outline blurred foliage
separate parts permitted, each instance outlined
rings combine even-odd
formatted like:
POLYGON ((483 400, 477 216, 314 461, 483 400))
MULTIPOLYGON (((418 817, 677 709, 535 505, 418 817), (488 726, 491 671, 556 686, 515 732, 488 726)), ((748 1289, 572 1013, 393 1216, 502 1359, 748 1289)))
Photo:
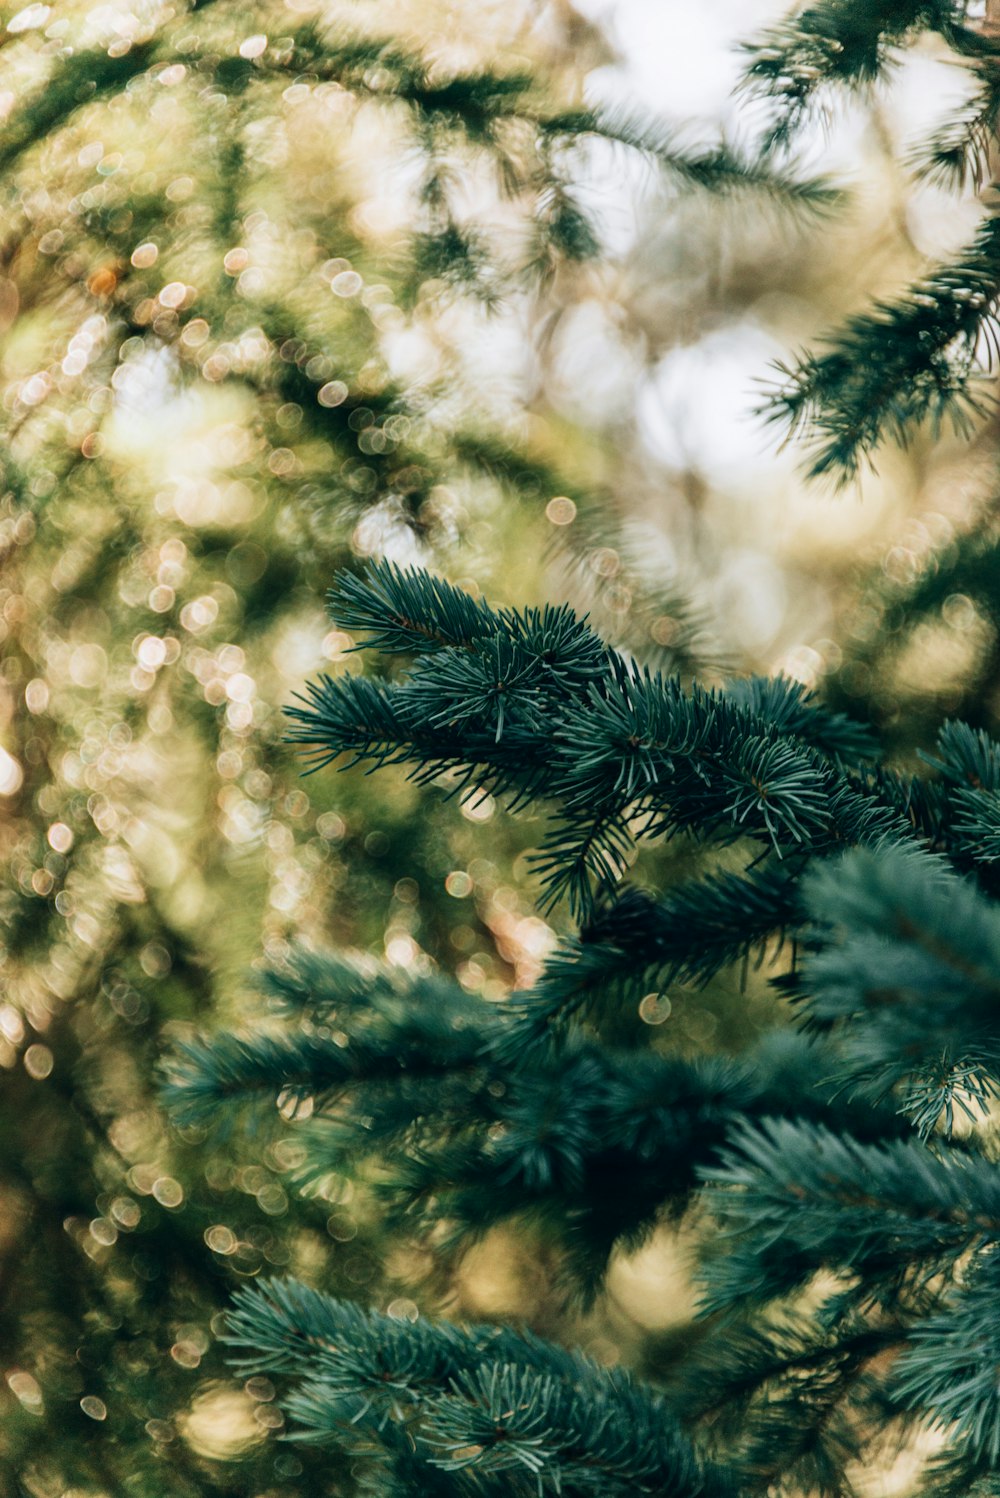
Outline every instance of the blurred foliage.
POLYGON ((163 1028, 246 1007, 249 957, 261 947, 279 954, 290 931, 330 931, 344 945, 383 946, 395 961, 458 960, 469 988, 487 987, 534 960, 535 929, 498 949, 491 926, 508 921, 515 896, 501 882, 517 841, 496 839, 497 863, 472 857, 469 823, 444 827, 407 792, 301 785, 282 738, 280 706, 310 669, 342 660, 351 640, 322 623, 322 586, 345 559, 387 546, 454 548, 460 531, 479 528, 465 561, 480 568, 511 522, 494 481, 465 478, 461 493, 443 484, 456 465, 448 444, 462 404, 453 341, 488 316, 489 291, 455 265, 502 277, 451 211, 483 153, 507 173, 478 206, 499 216, 507 279, 544 277, 574 244, 571 200, 555 168, 568 131, 549 138, 529 107, 523 78, 432 76, 384 40, 354 41, 281 8, 216 4, 176 13, 169 7, 31 7, 10 17, 0 61, 3 325, 3 749, 3 945, 0 1346, 4 1352, 0 1486, 10 1494, 275 1492, 340 1490, 312 1457, 263 1444, 280 1422, 266 1380, 232 1383, 214 1346, 214 1317, 239 1279, 289 1264, 359 1294, 407 1275, 404 1248, 384 1271, 385 1243, 346 1183, 339 1199, 290 1204, 281 1150, 196 1149, 168 1136, 151 1096, 163 1028), (454 311, 452 282, 483 297, 454 311))
MULTIPOLYGON (((752 324, 790 341, 849 303, 874 266, 881 277, 913 251, 879 213, 810 229, 830 190, 777 166, 755 172, 716 140, 693 143, 620 108, 590 108, 583 79, 611 65, 605 37, 566 6, 406 5, 73 3, 8 7, 0 47, 0 425, 2 429, 0 759, 3 957, 0 1008, 0 1488, 41 1498, 57 1495, 338 1492, 350 1483, 308 1453, 263 1441, 280 1424, 266 1382, 233 1383, 215 1346, 216 1316, 235 1282, 275 1266, 353 1298, 437 1297, 427 1262, 405 1241, 386 1241, 363 1191, 297 1202, 286 1189, 290 1141, 169 1135, 153 1100, 163 1034, 267 1012, 246 978, 251 959, 280 962, 293 935, 455 972, 464 990, 491 999, 532 980, 555 935, 532 911, 522 851, 535 837, 484 802, 461 815, 393 777, 306 780, 285 743, 281 708, 317 669, 343 670, 352 639, 323 620, 321 596, 338 569, 370 554, 427 560, 503 602, 570 593, 616 643, 683 675, 780 664, 812 678, 841 659, 838 688, 891 729, 883 607, 857 600, 870 578, 916 573, 889 549, 901 516, 940 504, 933 466, 917 448, 894 499, 869 495, 868 519, 803 503, 799 481, 739 455, 727 472, 668 410, 657 417, 684 437, 663 456, 641 415, 672 357, 752 324), (606 230, 622 197, 635 225, 614 253, 606 230), (856 564, 858 529, 872 541, 872 566, 856 564), (726 195, 727 236, 704 189, 726 195)), ((776 1017, 763 975, 725 972, 703 996, 674 995, 671 1030, 682 1051, 739 1041, 776 1017)), ((550 1317, 542 1249, 493 1244, 448 1287, 452 1306, 550 1317)), ((961 581, 925 608, 989 620, 987 561, 976 584, 961 581)), ((612 1306, 589 1334, 627 1348, 644 1321, 612 1306)), ((988 675, 992 633, 948 682, 988 675)), ((923 676, 912 688, 936 715, 948 705, 923 676)), ((723 448, 733 425, 720 402, 710 445, 723 448)), ((670 855, 670 879, 698 862, 684 847, 670 855)), ((927 554, 945 529, 926 523, 927 554)))

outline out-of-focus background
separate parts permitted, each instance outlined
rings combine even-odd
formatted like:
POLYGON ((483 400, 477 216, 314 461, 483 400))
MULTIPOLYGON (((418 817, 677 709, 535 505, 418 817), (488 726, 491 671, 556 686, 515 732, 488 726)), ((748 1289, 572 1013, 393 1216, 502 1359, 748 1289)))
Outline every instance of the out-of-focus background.
MULTIPOLYGON (((267 1379, 233 1380, 216 1343, 227 1295, 243 1278, 285 1270, 398 1313, 522 1316, 607 1358, 641 1362, 691 1316, 678 1245, 663 1234, 614 1265, 605 1299, 583 1320, 556 1313, 543 1254, 510 1231, 469 1254, 444 1299, 428 1289, 426 1248, 383 1237, 371 1192, 349 1176, 305 1202, 291 1188, 295 1137, 180 1137, 156 1105, 156 1061, 185 1026, 267 1022, 252 972, 299 940, 371 951, 404 966, 439 963, 488 1002, 532 981, 561 921, 538 918, 524 856, 534 832, 488 800, 464 809, 397 776, 302 775, 283 739, 282 708, 317 672, 351 670, 350 639, 325 621, 322 595, 338 569, 371 555, 425 563, 499 602, 571 598, 622 648, 687 676, 784 670, 877 724, 902 756, 901 708, 931 726, 954 710, 986 722, 997 640, 994 618, 954 564, 995 483, 991 433, 886 451, 858 488, 836 494, 803 478, 803 450, 758 415, 774 363, 967 237, 981 209, 907 173, 907 147, 964 84, 930 49, 907 57, 892 95, 841 108, 809 142, 802 170, 831 174, 849 193, 827 218, 794 217, 763 195, 735 200, 689 191, 628 150, 593 137, 563 152, 564 201, 544 186, 527 122, 515 122, 498 177, 495 145, 447 118, 416 128, 394 93, 397 63, 371 37, 423 58, 432 80, 523 69, 550 111, 602 104, 661 117, 687 142, 753 139, 755 108, 736 93, 740 44, 785 9, 781 4, 662 0, 500 5, 493 0, 172 5, 137 0, 5 7, 0 46, 0 389, 4 472, 0 510, 0 860, 3 866, 0 1021, 0 1491, 41 1498, 350 1492, 351 1477, 321 1455, 272 1441, 283 1423, 267 1379), (589 259, 553 256, 544 232, 578 207, 595 219, 602 248, 589 259), (368 37, 351 66, 327 67, 318 38, 368 37)), ((781 1019, 763 971, 647 1011, 671 1046, 733 1049, 781 1019)), ((667 878, 686 855, 652 855, 667 878)))

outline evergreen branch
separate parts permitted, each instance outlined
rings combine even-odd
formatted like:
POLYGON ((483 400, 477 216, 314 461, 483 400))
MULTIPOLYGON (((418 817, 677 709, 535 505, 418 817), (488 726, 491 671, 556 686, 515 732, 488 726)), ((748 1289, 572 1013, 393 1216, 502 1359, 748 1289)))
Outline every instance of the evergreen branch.
POLYGON ((403 1064, 398 1099, 378 1100, 378 1116, 371 1122, 373 1099, 360 1094, 350 1116, 310 1128, 303 1134, 309 1154, 303 1179, 342 1170, 361 1153, 377 1152, 385 1172, 380 1189, 393 1223, 408 1233, 432 1234, 440 1252, 509 1219, 537 1219, 566 1255, 573 1293, 587 1301, 597 1293, 616 1244, 638 1244, 664 1215, 680 1213, 695 1190, 697 1163, 715 1160, 727 1129, 754 1094, 747 1076, 739 1067, 713 1060, 697 1064, 655 1054, 611 1056, 575 1037, 566 1045, 536 1054, 531 1067, 488 1060, 475 1092, 457 1085, 418 1092, 421 1116, 405 1118, 410 1079, 403 1064))
POLYGON ((913 1329, 892 1377, 891 1389, 899 1403, 928 1417, 934 1426, 948 1429, 951 1445, 957 1445, 963 1461, 970 1465, 981 1462, 995 1470, 1000 1463, 1000 1393, 995 1372, 1000 1361, 1000 1334, 997 1323, 998 1267, 995 1253, 982 1259, 967 1281, 939 1314, 919 1322, 913 1329))
POLYGON ((824 215, 832 211, 842 201, 842 194, 827 178, 801 178, 766 161, 741 155, 724 142, 714 149, 694 151, 679 144, 676 133, 659 121, 644 119, 624 109, 607 109, 595 112, 577 111, 550 117, 542 123, 546 135, 577 137, 591 133, 624 145, 649 159, 684 187, 722 195, 750 193, 766 201, 770 199, 784 207, 824 215))
POLYGON ((385 561, 369 563, 363 580, 350 572, 342 573, 328 595, 328 609, 333 623, 347 631, 364 633, 369 637, 360 648, 371 648, 389 654, 431 651, 448 646, 468 646, 476 641, 496 635, 501 624, 482 601, 419 568, 404 569, 385 561))
MULTIPOLYGON (((880 765, 862 773, 866 804, 879 808, 895 821, 886 827, 885 843, 906 841, 893 834, 893 828, 902 822, 929 848, 936 851, 947 845, 949 835, 946 823, 947 808, 937 783, 895 771, 880 765)), ((877 839, 871 836, 864 839, 858 837, 853 841, 876 847, 877 839)))
POLYGON ((579 1044, 553 1050, 547 1065, 507 1076, 507 1093, 496 1112, 504 1127, 491 1138, 489 1150, 494 1176, 501 1181, 516 1180, 523 1200, 566 1193, 575 1201, 574 1217, 588 1210, 615 1217, 622 1213, 622 1202, 601 1206, 596 1180, 614 1175, 615 1162, 638 1157, 641 1175, 649 1168, 644 1186, 634 1181, 623 1194, 656 1192, 645 1208, 647 1216, 672 1196, 684 1197, 694 1184, 693 1156, 712 1156, 728 1121, 749 1096, 747 1079, 740 1069, 718 1060, 696 1063, 653 1054, 603 1059, 597 1047, 579 1044))
POLYGON ((779 675, 772 677, 754 676, 730 682, 726 687, 726 696, 734 705, 744 707, 754 715, 763 718, 780 730, 794 735, 804 743, 813 746, 828 756, 854 766, 863 761, 877 759, 881 753, 877 738, 871 728, 823 706, 813 691, 800 682, 779 675))
MULTIPOLYGON (((1000 1095, 996 1048, 991 1046, 988 1054, 978 1053, 971 1042, 967 1042, 957 1058, 946 1045, 939 1055, 919 1060, 912 1055, 905 1071, 905 1085, 901 1090, 899 1112, 907 1118, 920 1137, 927 1138, 937 1129, 947 1138, 952 1137, 957 1120, 975 1126, 988 1117, 993 1100, 1000 1095)), ((884 1074, 884 1090, 898 1081, 898 1065, 890 1065, 884 1074)))
POLYGON ((605 908, 599 904, 580 936, 564 938, 531 988, 511 996, 515 1024, 496 1034, 494 1045, 505 1055, 529 1048, 551 1030, 560 1031, 584 1010, 591 1013, 637 1000, 647 991, 678 982, 705 984, 724 967, 745 958, 755 947, 801 923, 803 916, 797 890, 801 872, 784 864, 767 864, 742 875, 723 873, 677 886, 657 901, 635 887, 624 887, 605 908))
POLYGON ((696 1164, 715 1159, 727 1129, 754 1097, 748 1076, 740 1067, 716 1060, 694 1062, 653 1054, 614 1056, 573 1036, 559 1046, 536 1046, 530 1068, 492 1044, 493 1009, 477 1021, 475 1006, 455 985, 453 1000, 442 1009, 415 1010, 376 990, 372 1017, 340 1017, 347 1030, 339 1043, 312 1033, 249 1039, 231 1034, 176 1048, 164 1098, 178 1122, 224 1124, 233 1117, 233 1105, 265 1098, 284 1104, 309 1096, 316 1104, 313 1118, 296 1124, 296 1138, 305 1151, 295 1179, 304 1186, 356 1169, 363 1158, 379 1160, 382 1193, 394 1219, 412 1232, 415 1222, 428 1229, 447 1221, 476 1233, 511 1217, 539 1211, 569 1254, 583 1294, 596 1292, 616 1242, 640 1240, 666 1209, 678 1211, 696 1186, 696 1164))
POLYGON ((840 1062, 837 1080, 855 1095, 879 1101, 895 1092, 900 1110, 925 1137, 942 1122, 950 1135, 957 1112, 972 1119, 974 1106, 982 1115, 1000 1085, 1000 1053, 993 1018, 1000 989, 1000 915, 972 884, 960 879, 938 860, 900 849, 886 849, 877 857, 861 850, 810 872, 803 885, 803 899, 817 925, 818 950, 807 953, 800 976, 803 1008, 811 1023, 833 1028, 840 1062))
POLYGON ((426 610, 422 648, 407 680, 381 686, 359 677, 320 679, 288 714, 296 725, 291 741, 308 746, 317 768, 348 752, 351 764, 409 764, 420 783, 452 771, 457 794, 476 795, 483 789, 510 796, 515 806, 545 799, 562 810, 537 859, 548 902, 566 894, 579 915, 591 911, 595 892, 609 894, 624 870, 637 826, 645 837, 687 830, 728 842, 749 834, 783 856, 796 851, 822 852, 849 841, 909 840, 913 830, 881 796, 881 783, 866 772, 848 775, 841 758, 873 747, 865 734, 816 706, 795 682, 738 686, 730 693, 709 692, 630 666, 607 649, 569 609, 499 611, 465 603, 445 584, 383 564, 363 582, 349 582, 345 607, 334 604, 334 618, 387 640, 394 651, 413 646, 413 622, 426 610))
POLYGON ((706 1309, 773 1300, 802 1287, 819 1268, 855 1270, 865 1297, 897 1301, 912 1270, 924 1280, 951 1272, 962 1255, 1000 1232, 1000 1180, 994 1166, 983 1158, 953 1155, 946 1160, 916 1141, 864 1145, 822 1127, 772 1118, 757 1125, 740 1124, 720 1165, 702 1170, 712 1208, 727 1234, 729 1253, 708 1264, 706 1309))
POLYGON ((920 839, 929 840, 926 829, 916 812, 923 809, 923 801, 911 778, 898 776, 880 766, 873 769, 864 766, 859 773, 841 778, 830 794, 830 813, 833 825, 832 841, 836 849, 861 845, 873 849, 894 845, 908 846, 920 839))
POLYGON ((958 259, 935 270, 894 301, 877 301, 870 312, 855 315, 827 340, 828 352, 803 358, 796 367, 778 366, 786 381, 773 392, 767 407, 769 418, 796 427, 808 424, 815 433, 816 454, 810 469, 814 475, 836 475, 841 482, 856 476, 861 462, 887 437, 904 445, 916 424, 929 419, 936 430, 947 419, 961 432, 986 410, 987 396, 974 388, 992 366, 997 347, 996 305, 1000 287, 1000 220, 991 218, 983 224, 974 241, 958 259))
POLYGON ((409 1015, 395 1027, 388 1023, 380 1034, 354 1033, 345 1047, 330 1043, 327 1037, 308 1032, 261 1035, 217 1034, 209 1041, 178 1044, 164 1089, 166 1102, 181 1123, 200 1123, 227 1112, 233 1103, 253 1101, 255 1097, 267 1096, 297 1100, 312 1097, 324 1106, 357 1082, 388 1084, 399 1080, 401 1070, 400 1051, 404 1046, 408 1071, 440 1076, 461 1065, 473 1064, 484 1040, 477 1031, 457 1030, 438 1019, 427 1025, 409 1015))
POLYGON ((747 736, 734 750, 731 762, 722 771, 733 792, 726 809, 735 828, 747 825, 756 830, 762 823, 778 856, 782 848, 791 845, 815 846, 829 825, 828 786, 816 772, 816 765, 793 745, 747 736))
POLYGON ((958 191, 971 187, 978 191, 986 184, 989 167, 989 153, 996 136, 996 126, 1000 108, 1000 71, 993 63, 975 68, 976 88, 964 106, 947 117, 927 140, 920 143, 911 153, 911 164, 921 178, 958 191))
POLYGON ((167 1078, 164 1098, 181 1124, 200 1124, 237 1102, 263 1095, 272 1096, 283 1093, 301 1100, 315 1093, 327 1098, 334 1096, 356 1076, 352 1057, 313 1034, 303 1033, 265 1036, 225 1034, 214 1035, 211 1042, 186 1042, 177 1046, 167 1078))
POLYGON ((817 0, 792 18, 767 31, 760 41, 745 46, 750 59, 743 79, 749 92, 773 101, 775 108, 767 139, 770 146, 786 145, 808 114, 821 92, 836 85, 858 92, 880 80, 892 64, 894 50, 923 30, 935 30, 951 36, 960 19, 960 9, 949 0, 879 0, 861 5, 841 0, 817 0))
POLYGON ((297 944, 279 965, 268 966, 257 976, 255 985, 270 1001, 270 1006, 285 1019, 316 1027, 341 1022, 349 1029, 369 1034, 380 1025, 389 1025, 404 1035, 410 1027, 426 1038, 489 1024, 497 1009, 484 1009, 482 1000, 465 992, 454 980, 437 972, 421 973, 364 955, 314 950, 297 944))
MULTIPOLYGON (((433 1459, 447 1470, 499 1473, 525 1468, 536 1477, 538 1493, 559 1492, 569 1485, 579 1492, 631 1498, 637 1494, 703 1495, 706 1490, 705 1476, 665 1403, 647 1391, 617 1381, 613 1389, 568 1387, 539 1371, 501 1365, 486 1370, 464 1371, 430 1412, 424 1438, 438 1453, 433 1459)), ((719 1470, 712 1474, 711 1490, 719 1494, 734 1491, 719 1470)))
POLYGON ((529 856, 530 865, 541 881, 543 894, 538 907, 548 913, 564 897, 572 917, 583 920, 592 909, 595 901, 610 898, 625 873, 634 844, 628 825, 616 809, 586 821, 568 820, 555 826, 546 834, 539 849, 529 856))
POLYGON ((367 957, 330 952, 319 952, 298 944, 280 967, 269 966, 258 976, 257 985, 279 1014, 290 1019, 304 1018, 315 1024, 333 1021, 342 1011, 349 1014, 367 1009, 372 1002, 399 994, 410 998, 417 983, 407 972, 367 957))
POLYGON ((808 877, 805 896, 814 919, 826 929, 839 927, 846 933, 843 949, 857 942, 843 962, 843 983, 840 979, 840 947, 828 947, 809 963, 809 982, 822 986, 825 1000, 816 1009, 827 1019, 852 1012, 858 990, 866 984, 885 1003, 891 1002, 894 948, 903 947, 914 955, 903 982, 908 1003, 920 989, 940 994, 942 987, 971 1003, 977 996, 984 1005, 993 1004, 1000 989, 1000 915, 974 885, 951 871, 943 859, 909 848, 885 848, 876 855, 860 849, 838 862, 818 866, 808 877), (876 990, 875 965, 879 964, 882 986, 876 990), (873 964, 870 976, 857 964, 873 964), (915 966, 918 962, 927 966, 922 975, 915 966))
POLYGON ((539 1491, 626 1493, 725 1494, 728 1490, 722 1470, 701 1468, 662 1399, 631 1384, 621 1371, 606 1369, 529 1334, 500 1327, 466 1328, 421 1320, 411 1324, 346 1304, 292 1282, 272 1281, 237 1291, 225 1341, 237 1350, 240 1371, 288 1374, 305 1380, 286 1403, 299 1424, 298 1440, 342 1440, 350 1422, 366 1421, 374 1431, 405 1421, 425 1462, 448 1471, 468 1468, 477 1475, 527 1469, 539 1491))
POLYGON ((949 721, 940 730, 937 747, 940 758, 923 756, 929 764, 939 772, 946 786, 948 835, 951 848, 979 863, 995 863, 1000 857, 1000 744, 983 730, 975 730, 965 724, 949 721))

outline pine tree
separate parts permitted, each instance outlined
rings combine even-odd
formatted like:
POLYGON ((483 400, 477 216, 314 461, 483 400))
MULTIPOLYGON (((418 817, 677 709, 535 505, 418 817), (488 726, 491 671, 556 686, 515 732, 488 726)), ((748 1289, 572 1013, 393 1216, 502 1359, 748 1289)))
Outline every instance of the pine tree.
MULTIPOLYGON (((383 562, 338 578, 329 599, 333 621, 385 658, 378 672, 321 677, 291 712, 292 736, 319 771, 333 762, 408 777, 469 803, 488 795, 547 824, 534 865, 543 910, 562 902, 574 922, 533 985, 487 1005, 442 973, 414 974, 302 948, 268 972, 280 1026, 189 1043, 175 1055, 168 1087, 177 1117, 189 1125, 259 1116, 269 1099, 312 1110, 295 1131, 307 1191, 353 1171, 379 1195, 387 1220, 431 1246, 439 1273, 495 1224, 514 1219, 553 1249, 562 1294, 584 1304, 598 1293, 613 1252, 683 1214, 699 1240, 700 1317, 690 1334, 649 1354, 638 1378, 517 1326, 466 1325, 363 1308, 291 1279, 241 1289, 225 1333, 238 1369, 279 1379, 295 1436, 348 1454, 368 1491, 400 1495, 852 1493, 861 1479, 905 1456, 925 1493, 996 1494, 1000 1481, 995 1100, 1000 1091, 995 1016, 1000 940, 995 866, 1000 846, 1000 743, 982 728, 949 719, 925 745, 919 772, 887 760, 874 733, 786 679, 746 678, 708 689, 647 668, 605 642, 569 608, 498 609, 428 572, 383 562), (796 1019, 732 1053, 690 1056, 656 1039, 678 985, 691 1000, 719 971, 757 955, 771 959, 776 998, 796 1019), (663 839, 701 850, 701 872, 654 889, 643 876, 663 839)), ((849 477, 884 438, 909 439, 920 423, 978 419, 996 314, 995 224, 988 219, 968 251, 832 334, 826 349, 789 368, 773 409, 813 434, 816 472, 849 477)), ((930 32, 967 67, 974 94, 922 152, 922 167, 960 182, 987 176, 997 107, 997 42, 955 5, 832 2, 808 6, 751 50, 747 81, 774 104, 764 150, 779 153, 830 91, 868 89, 885 79, 898 49, 930 32)))
MULTIPOLYGON (((600 235, 578 187, 593 142, 647 165, 674 190, 780 207, 782 222, 812 219, 836 198, 825 183, 721 147, 691 149, 654 121, 583 107, 579 78, 600 37, 577 24, 572 52, 504 19, 493 41, 473 14, 443 51, 430 21, 408 28, 382 13, 353 28, 279 4, 221 1, 137 12, 27 6, 10 16, 0 55, 2 427, 2 916, 0 1199, 1 1489, 13 1491, 207 1495, 267 1484, 269 1491, 336 1488, 323 1456, 259 1444, 282 1420, 262 1378, 243 1397, 216 1382, 225 1373, 214 1334, 232 1285, 270 1268, 317 1273, 344 1294, 383 1293, 392 1238, 339 1201, 287 1199, 288 1141, 172 1137, 155 1105, 154 1065, 162 1033, 182 1024, 225 1024, 244 1009, 247 954, 278 960, 296 929, 352 946, 464 956, 464 977, 493 992, 513 971, 488 927, 443 888, 478 824, 443 820, 429 799, 357 781, 346 808, 320 779, 302 789, 278 710, 290 687, 351 643, 323 622, 319 594, 331 574, 370 552, 444 559, 465 576, 496 580, 468 533, 485 529, 498 553, 559 494, 585 509, 591 497, 468 379, 464 347, 508 314, 539 308, 572 268, 602 261, 600 235), (407 338, 419 343, 418 368, 395 356, 407 338)), ((687 668, 699 658, 698 621, 682 619, 666 653, 687 668)), ((507 867, 527 835, 504 824, 490 854, 507 867)))

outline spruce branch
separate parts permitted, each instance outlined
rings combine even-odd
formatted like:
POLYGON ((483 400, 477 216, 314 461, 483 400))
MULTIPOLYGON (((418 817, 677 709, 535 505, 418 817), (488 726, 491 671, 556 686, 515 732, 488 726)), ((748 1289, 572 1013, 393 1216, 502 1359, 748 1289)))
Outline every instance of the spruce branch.
POLYGON ((292 1282, 272 1281, 237 1291, 226 1337, 241 1372, 270 1372, 303 1380, 287 1402, 300 1440, 341 1441, 362 1421, 375 1433, 392 1424, 405 1424, 424 1463, 448 1471, 470 1470, 476 1477, 527 1469, 537 1492, 637 1494, 722 1495, 729 1491, 723 1470, 703 1468, 661 1398, 631 1383, 623 1372, 605 1368, 532 1335, 500 1327, 465 1328, 444 1323, 404 1322, 358 1308, 292 1282))
POLYGON ((844 756, 868 754, 873 746, 862 731, 815 705, 795 682, 737 685, 730 692, 691 687, 634 666, 603 646, 586 624, 566 609, 493 612, 423 574, 380 564, 333 598, 333 618, 387 641, 393 653, 413 644, 412 620, 426 618, 415 663, 401 681, 378 684, 365 677, 320 678, 288 713, 294 724, 291 741, 305 746, 316 769, 347 753, 352 763, 409 765, 411 778, 423 783, 450 772, 453 795, 507 795, 513 807, 544 801, 558 808, 537 860, 547 904, 567 895, 573 914, 585 917, 620 881, 636 839, 686 831, 725 842, 753 836, 782 858, 798 852, 825 852, 845 843, 911 839, 913 828, 886 799, 881 782, 866 765, 845 767, 844 756))
POLYGON ((449 1006, 416 1010, 406 1005, 384 1006, 379 1025, 354 1021, 346 1044, 331 1043, 328 1034, 309 1029, 275 1034, 220 1034, 210 1040, 178 1043, 165 1083, 165 1097, 179 1122, 193 1124, 230 1115, 234 1105, 262 1098, 300 1100, 308 1098, 324 1107, 356 1084, 390 1085, 398 1081, 404 1068, 408 1076, 434 1080, 475 1064, 486 1038, 484 1020, 476 1027, 469 1002, 461 1003, 462 991, 456 987, 448 991, 449 1006))
POLYGON ((1000 858, 1000 744, 982 729, 976 730, 965 724, 951 721, 944 724, 938 736, 938 756, 924 756, 929 764, 938 771, 944 784, 949 842, 953 850, 977 863, 992 864, 1000 858))
POLYGON ((440 649, 449 646, 466 646, 493 633, 495 622, 486 604, 439 578, 415 568, 402 569, 385 562, 370 564, 363 579, 347 571, 341 575, 328 595, 328 609, 333 623, 347 631, 364 633, 369 637, 361 648, 376 649, 387 654, 409 654, 440 649))
POLYGON ((893 1096, 900 1110, 924 1138, 941 1125, 950 1136, 957 1116, 972 1119, 984 1115, 1000 1084, 1000 1053, 992 1017, 1000 990, 1000 917, 978 889, 949 870, 942 860, 900 849, 885 849, 877 858, 862 850, 812 870, 803 883, 803 900, 813 920, 813 950, 807 950, 798 979, 801 1009, 810 1024, 831 1032, 839 1064, 835 1078, 852 1096, 880 1101, 893 1096))
POLYGON ((929 421, 936 432, 946 423, 965 433, 990 405, 984 380, 993 366, 998 346, 996 313, 1000 282, 1000 219, 989 218, 963 254, 926 275, 896 299, 877 301, 869 312, 855 314, 826 339, 826 352, 803 357, 795 366, 777 366, 782 380, 770 397, 766 410, 770 420, 808 431, 815 451, 810 471, 845 483, 855 477, 862 463, 887 438, 904 445, 921 422, 929 421))
POLYGON ((995 1309, 998 1290, 998 1265, 995 1253, 981 1261, 944 1309, 915 1326, 892 1376, 892 1391, 899 1404, 930 1417, 934 1426, 948 1430, 952 1441, 956 1441, 967 1467, 982 1463, 995 1471, 1000 1462, 1000 1401, 996 1373, 1000 1355, 995 1309))
POLYGON ((917 1141, 892 1141, 868 1146, 815 1125, 776 1119, 737 1128, 720 1164, 702 1170, 711 1206, 727 1235, 729 1252, 708 1262, 705 1310, 771 1301, 801 1288, 819 1268, 853 1270, 858 1278, 860 1303, 898 1304, 906 1294, 911 1274, 924 1286, 937 1275, 952 1275, 962 1255, 991 1242, 1000 1231, 1000 1180, 991 1162, 972 1155, 942 1156, 917 1141))
POLYGON ((961 8, 947 0, 878 0, 874 3, 858 4, 837 0, 819 0, 769 31, 758 41, 745 45, 749 58, 743 81, 748 91, 773 101, 774 110, 766 141, 770 147, 786 145, 825 91, 837 86, 856 91, 867 89, 883 78, 891 66, 895 50, 923 31, 934 30, 957 42, 961 37, 961 8))
POLYGON ((767 863, 742 874, 722 873, 679 885, 658 900, 634 886, 623 886, 604 907, 599 903, 584 929, 576 936, 565 937, 546 961, 540 978, 528 989, 512 995, 510 1007, 515 1023, 497 1034, 493 1043, 504 1055, 531 1048, 544 1034, 559 1032, 581 1017, 637 1002, 645 992, 678 982, 705 985, 724 967, 740 961, 770 939, 794 930, 805 920, 797 890, 802 871, 785 862, 767 863))
POLYGON ((988 183, 991 173, 991 154, 995 149, 997 120, 1000 113, 1000 71, 993 62, 973 68, 976 86, 967 102, 943 121, 928 138, 918 143, 910 152, 910 165, 919 177, 957 191, 970 187, 978 191, 988 183))
POLYGON ((843 195, 828 178, 803 176, 737 150, 725 142, 712 149, 696 151, 684 146, 675 131, 652 119, 645 119, 622 109, 595 112, 578 111, 555 116, 544 122, 545 132, 555 137, 565 134, 571 138, 593 133, 604 139, 621 144, 646 157, 681 186, 720 195, 751 195, 756 203, 773 203, 786 210, 805 212, 813 217, 827 215, 839 205, 843 195))

